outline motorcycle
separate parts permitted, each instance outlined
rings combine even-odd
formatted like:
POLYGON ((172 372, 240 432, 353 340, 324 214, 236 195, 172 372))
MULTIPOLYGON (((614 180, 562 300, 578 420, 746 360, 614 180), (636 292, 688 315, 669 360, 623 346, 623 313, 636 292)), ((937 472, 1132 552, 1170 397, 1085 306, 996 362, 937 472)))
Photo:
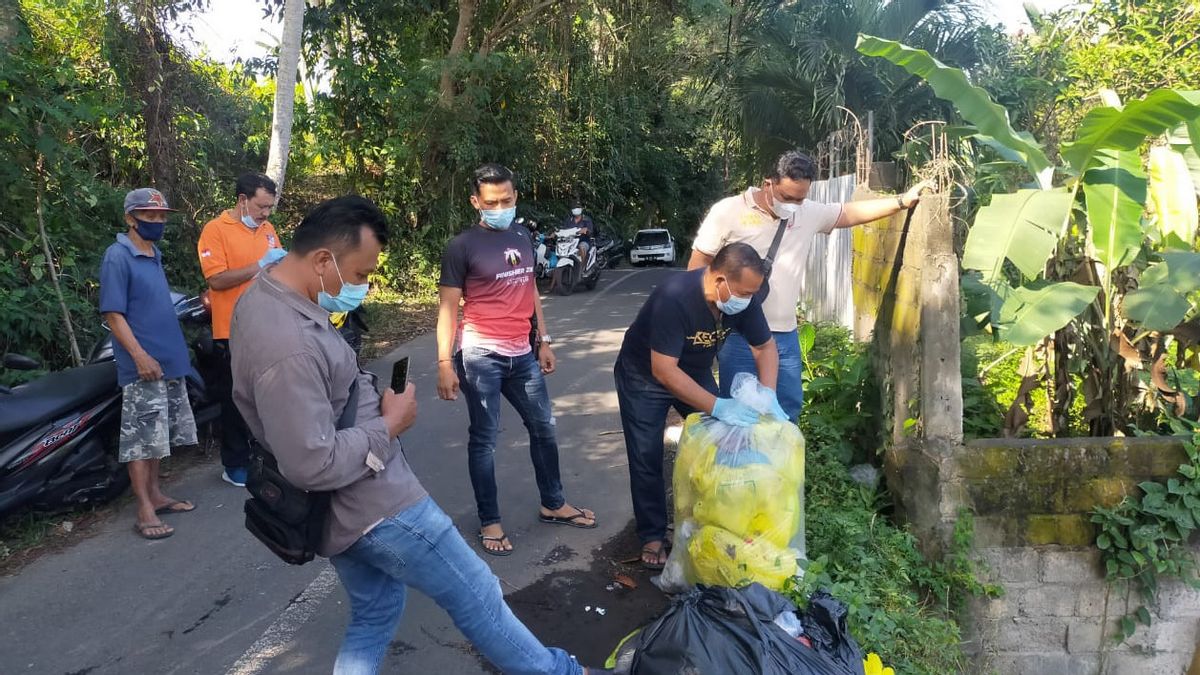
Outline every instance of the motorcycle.
MULTIPOLYGON (((87 364, 48 374, 21 385, 0 388, 0 518, 23 507, 51 510, 103 503, 123 493, 129 484, 127 469, 118 462, 116 451, 120 425, 122 392, 118 384, 111 334, 107 334, 90 351, 87 364)), ((188 297, 173 292, 172 297, 180 322, 200 335, 193 343, 197 366, 207 369, 213 362, 211 334, 207 332, 208 309, 202 296, 188 297)), ((219 404, 206 396, 205 381, 194 366, 186 378, 197 426, 210 422, 219 415, 219 404)), ((6 354, 1 365, 8 370, 36 370, 40 366, 36 360, 16 354, 6 354)))
POLYGON ((587 290, 593 290, 598 283, 602 269, 607 265, 607 261, 602 259, 602 254, 594 244, 588 247, 585 261, 580 261, 579 250, 580 228, 575 227, 559 228, 555 233, 557 262, 553 267, 554 286, 560 295, 569 296, 581 282, 587 290))
POLYGON ((535 258, 535 277, 538 279, 550 278, 557 266, 558 260, 558 256, 548 240, 546 235, 541 233, 534 234, 535 258))
POLYGON ((607 267, 611 269, 617 268, 625 252, 625 246, 622 240, 613 238, 605 234, 600 234, 596 239, 600 256, 607 261, 607 267))

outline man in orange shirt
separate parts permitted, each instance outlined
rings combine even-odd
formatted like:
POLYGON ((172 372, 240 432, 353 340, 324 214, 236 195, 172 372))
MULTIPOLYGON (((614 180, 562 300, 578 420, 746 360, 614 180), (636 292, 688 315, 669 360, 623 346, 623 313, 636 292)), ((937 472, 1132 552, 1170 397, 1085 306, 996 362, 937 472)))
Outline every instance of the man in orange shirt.
POLYGON ((286 255, 273 226, 267 220, 276 203, 276 184, 264 174, 247 173, 236 180, 236 205, 206 224, 198 241, 198 251, 201 267, 210 289, 212 328, 215 352, 221 357, 221 370, 213 384, 221 403, 222 413, 221 457, 224 468, 222 479, 238 487, 244 487, 249 463, 249 432, 243 419, 232 401, 232 380, 229 350, 230 327, 233 311, 238 299, 261 269, 277 262, 286 255))

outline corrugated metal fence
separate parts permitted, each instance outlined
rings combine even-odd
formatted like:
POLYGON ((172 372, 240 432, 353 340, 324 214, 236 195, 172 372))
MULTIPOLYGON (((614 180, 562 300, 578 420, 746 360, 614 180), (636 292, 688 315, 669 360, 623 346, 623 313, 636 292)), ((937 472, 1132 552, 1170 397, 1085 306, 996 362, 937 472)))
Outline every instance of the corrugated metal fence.
MULTIPOLYGON (((835 322, 853 331, 854 325, 854 310, 851 273, 852 261, 851 230, 843 228, 836 230, 829 235, 820 234, 816 235, 802 276, 800 306, 804 317, 809 321, 835 322)), ((812 182, 808 198, 818 202, 831 203, 845 203, 851 201, 856 185, 856 176, 852 174, 812 182)))

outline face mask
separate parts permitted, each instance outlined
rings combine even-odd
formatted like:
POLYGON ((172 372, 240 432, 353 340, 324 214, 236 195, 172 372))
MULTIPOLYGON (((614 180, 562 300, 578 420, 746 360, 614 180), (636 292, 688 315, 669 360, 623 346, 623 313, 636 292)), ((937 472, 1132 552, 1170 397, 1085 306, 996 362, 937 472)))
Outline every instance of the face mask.
POLYGON ((795 203, 777 201, 774 197, 774 190, 772 186, 771 206, 771 210, 782 218, 787 218, 798 212, 800 205, 795 203))
POLYGON ((322 289, 318 294, 317 298, 319 306, 330 312, 349 312, 357 308, 364 301, 369 289, 369 284, 346 284, 334 257, 333 262, 341 283, 341 289, 337 296, 331 296, 324 291, 323 276, 321 280, 322 289))
POLYGON ((574 216, 580 216, 582 213, 582 209, 580 208, 573 208, 570 213, 574 216))
MULTIPOLYGON (((717 286, 718 296, 716 303, 719 310, 727 315, 735 315, 743 311, 750 305, 752 298, 744 298, 733 295, 731 289, 729 289, 730 297, 727 301, 721 301, 719 297, 719 286, 717 286)), ((726 282, 727 287, 729 282, 726 282)))
POLYGON ((252 230, 256 230, 260 225, 247 213, 242 216, 240 220, 247 227, 252 230))
POLYGON ((159 241, 163 236, 165 226, 165 222, 151 222, 138 219, 135 216, 135 230, 141 238, 147 241, 159 241))
POLYGON ((480 210, 481 216, 483 222, 488 228, 499 231, 508 230, 515 216, 516 206, 508 208, 489 210, 480 210))

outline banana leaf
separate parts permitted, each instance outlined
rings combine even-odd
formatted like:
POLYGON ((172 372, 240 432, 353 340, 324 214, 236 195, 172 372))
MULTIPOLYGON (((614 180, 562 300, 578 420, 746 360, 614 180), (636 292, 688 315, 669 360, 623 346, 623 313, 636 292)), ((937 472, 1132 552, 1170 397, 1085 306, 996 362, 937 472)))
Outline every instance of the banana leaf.
POLYGON ((944 65, 924 50, 912 48, 896 41, 860 34, 857 43, 857 50, 864 55, 882 58, 927 82, 937 96, 952 103, 964 120, 978 128, 982 136, 1016 153, 1043 188, 1049 188, 1053 167, 1042 148, 1029 133, 1016 131, 1011 125, 1006 109, 994 102, 986 90, 971 84, 961 69, 944 65))
POLYGON ((1034 286, 1012 288, 1008 294, 1000 313, 1000 338, 1015 345, 1032 346, 1064 326, 1085 309, 1094 301, 1100 289, 1095 286, 1086 286, 1071 282, 1042 282, 1034 286))
POLYGON ((1099 163, 1098 153, 1105 149, 1135 151, 1149 137, 1157 136, 1181 124, 1188 124, 1190 129, 1200 118, 1200 92, 1161 89, 1128 104, 1123 108, 1104 106, 1093 109, 1085 117, 1077 130, 1075 140, 1063 146, 1061 154, 1077 172, 1081 173, 1099 163))
POLYGON ((1141 222, 1147 195, 1147 178, 1141 167, 1141 160, 1136 152, 1114 152, 1106 151, 1100 154, 1101 166, 1084 173, 1083 190, 1085 195, 1092 242, 1098 259, 1109 271, 1130 263, 1137 255, 1144 237, 1141 222))
POLYGON ((1062 236, 1071 204, 1071 195, 1064 187, 1051 190, 1020 190, 1016 193, 993 195, 991 203, 979 211, 967 239, 962 264, 964 268, 982 271, 982 281, 991 286, 1003 281, 1003 264, 1006 257, 1030 280, 1040 275, 1062 236))

